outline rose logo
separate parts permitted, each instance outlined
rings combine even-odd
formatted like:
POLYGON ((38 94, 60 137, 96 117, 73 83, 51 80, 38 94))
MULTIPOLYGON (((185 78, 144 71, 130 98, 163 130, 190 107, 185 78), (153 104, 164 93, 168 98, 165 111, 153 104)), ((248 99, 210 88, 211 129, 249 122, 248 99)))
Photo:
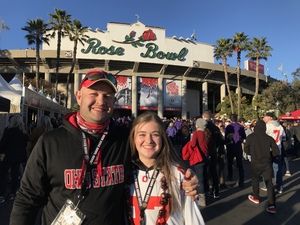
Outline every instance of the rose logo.
POLYGON ((150 29, 145 31, 144 31, 142 36, 145 41, 152 41, 156 40, 156 36, 152 30, 150 29))
POLYGON ((136 32, 134 30, 129 33, 130 34, 125 36, 125 41, 121 41, 123 42, 113 40, 114 42, 119 43, 126 44, 130 44, 134 47, 143 47, 145 44, 142 42, 149 41, 154 41, 156 40, 156 36, 154 32, 150 29, 144 31, 142 35, 136 39, 135 40, 136 34, 136 32))

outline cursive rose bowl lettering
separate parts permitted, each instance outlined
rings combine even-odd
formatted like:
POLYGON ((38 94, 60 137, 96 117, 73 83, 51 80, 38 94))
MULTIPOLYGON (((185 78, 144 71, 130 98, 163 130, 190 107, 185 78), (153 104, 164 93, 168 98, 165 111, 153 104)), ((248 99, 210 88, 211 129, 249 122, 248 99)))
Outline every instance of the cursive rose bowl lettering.
MULTIPOLYGON (((140 53, 140 56, 144 58, 148 58, 152 59, 156 58, 159 59, 164 59, 173 61, 177 60, 179 61, 183 61, 187 60, 185 58, 188 53, 188 49, 184 47, 178 53, 174 52, 169 52, 159 51, 159 46, 154 43, 148 43, 143 47, 147 50, 144 52, 140 53)), ((125 49, 121 47, 114 47, 116 46, 112 45, 109 47, 102 46, 102 44, 100 40, 96 38, 91 38, 86 42, 89 44, 87 48, 82 48, 81 51, 84 54, 89 54, 89 53, 97 55, 106 55, 104 54, 112 55, 116 55, 121 56, 125 55, 125 49)), ((153 39, 151 31, 150 33, 144 32, 146 33, 142 35, 145 35, 147 39, 153 39)))
POLYGON ((100 40, 95 38, 91 38, 86 42, 90 45, 85 49, 81 49, 81 52, 85 54, 87 54, 91 52, 92 54, 99 55, 97 54, 104 55, 106 54, 111 55, 116 55, 120 56, 124 55, 124 48, 119 47, 117 48, 114 46, 113 45, 108 48, 100 45, 102 44, 100 40))
POLYGON ((141 53, 140 56, 144 58, 152 58, 165 59, 175 61, 176 59, 180 61, 185 61, 185 56, 187 55, 188 51, 188 49, 183 47, 179 53, 172 52, 168 52, 158 51, 159 49, 158 45, 157 45, 153 43, 149 43, 145 46, 147 49, 146 53, 141 53))

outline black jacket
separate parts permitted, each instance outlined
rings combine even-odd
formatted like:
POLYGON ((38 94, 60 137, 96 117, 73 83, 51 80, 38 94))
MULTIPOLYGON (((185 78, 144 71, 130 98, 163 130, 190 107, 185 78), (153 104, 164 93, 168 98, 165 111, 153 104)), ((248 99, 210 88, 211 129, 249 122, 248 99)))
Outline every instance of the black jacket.
POLYGON ((211 140, 209 148, 210 154, 212 156, 216 155, 219 147, 224 144, 224 141, 221 133, 219 128, 211 121, 207 121, 207 127, 211 133, 211 140))
MULTIPOLYGON (((36 216, 40 207, 44 207, 42 218, 42 225, 50 225, 68 198, 76 204, 80 189, 79 179, 82 169, 84 163, 83 158, 84 154, 82 132, 70 122, 70 118, 67 118, 69 121, 64 120, 62 126, 46 133, 39 139, 32 152, 28 161, 25 172, 23 176, 20 189, 17 194, 12 211, 10 225, 23 225, 34 224, 36 216)), ((102 152, 102 176, 99 175, 99 167, 92 165, 92 186, 89 190, 87 197, 84 199, 80 209, 86 216, 83 225, 124 225, 124 189, 127 178, 131 169, 131 156, 128 142, 128 130, 116 126, 112 119, 111 120, 108 133, 101 146, 102 152)), ((94 146, 99 143, 89 138, 94 146)))
POLYGON ((27 161, 27 150, 26 152, 27 143, 28 137, 27 139, 27 134, 24 134, 18 127, 15 127, 11 128, 5 128, 2 138, 0 142, 0 152, 1 154, 5 153, 4 162, 9 162, 9 163, 13 162, 24 163, 27 161))
POLYGON ((254 132, 247 136, 244 148, 244 150, 247 155, 251 155, 251 162, 254 163, 272 163, 272 157, 276 157, 279 153, 279 149, 274 139, 270 136, 266 134, 266 125, 264 121, 260 120, 256 123, 255 129, 254 127, 254 132))

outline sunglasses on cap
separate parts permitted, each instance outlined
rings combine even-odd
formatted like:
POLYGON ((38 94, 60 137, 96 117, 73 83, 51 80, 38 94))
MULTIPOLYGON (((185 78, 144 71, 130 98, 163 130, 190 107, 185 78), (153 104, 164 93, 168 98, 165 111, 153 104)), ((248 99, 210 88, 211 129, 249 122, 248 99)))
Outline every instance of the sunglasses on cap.
POLYGON ((112 82, 115 86, 117 83, 116 78, 111 74, 107 73, 103 71, 99 71, 101 72, 91 72, 86 74, 86 76, 83 81, 84 83, 84 80, 90 80, 92 81, 100 79, 105 78, 112 82))
POLYGON ((114 85, 114 89, 116 89, 117 83, 117 81, 115 77, 111 74, 107 73, 103 71, 99 71, 95 70, 97 71, 92 71, 88 72, 82 81, 81 80, 80 89, 83 86, 88 87, 95 83, 97 81, 102 79, 106 79, 107 80, 113 85, 114 85), (88 80, 90 82, 87 82, 88 80), (87 83, 85 84, 86 81, 87 83), (93 82, 94 80, 95 82, 93 82))

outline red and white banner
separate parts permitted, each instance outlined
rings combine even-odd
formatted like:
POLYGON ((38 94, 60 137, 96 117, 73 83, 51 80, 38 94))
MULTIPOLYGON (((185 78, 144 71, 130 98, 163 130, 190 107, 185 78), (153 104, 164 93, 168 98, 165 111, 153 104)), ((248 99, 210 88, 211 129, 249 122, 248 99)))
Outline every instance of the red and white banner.
POLYGON ((181 111, 181 81, 177 80, 164 80, 164 88, 165 86, 164 95, 164 110, 167 111, 181 111))
POLYGON ((132 79, 131 77, 123 76, 118 76, 116 77, 117 81, 117 86, 118 92, 116 95, 116 99, 115 108, 118 109, 131 109, 132 107, 132 79))
MULTIPOLYGON (((245 63, 245 69, 247 70, 254 71, 255 73, 256 69, 256 62, 248 60, 246 60, 245 63)), ((264 65, 260 64, 259 65, 259 72, 260 74, 264 74, 264 65)))
POLYGON ((158 106, 158 102, 157 98, 158 92, 158 79, 152 78, 150 78, 138 77, 138 97, 139 109, 142 110, 157 110, 158 106))

